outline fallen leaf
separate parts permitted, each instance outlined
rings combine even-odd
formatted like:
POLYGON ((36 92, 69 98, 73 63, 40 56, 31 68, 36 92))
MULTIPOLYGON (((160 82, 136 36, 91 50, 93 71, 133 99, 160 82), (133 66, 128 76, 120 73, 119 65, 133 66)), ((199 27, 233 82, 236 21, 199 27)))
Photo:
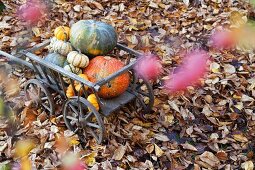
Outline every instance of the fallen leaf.
POLYGON ((123 157, 126 151, 126 147, 122 145, 121 145, 114 151, 113 158, 111 159, 117 160, 121 160, 123 157))
POLYGON ((218 151, 216 154, 217 158, 221 161, 226 161, 228 158, 228 154, 224 151, 218 151))
POLYGON ((93 152, 89 154, 84 157, 84 158, 86 165, 89 165, 87 166, 91 167, 96 163, 96 159, 94 158, 98 155, 97 154, 96 152, 93 152))
POLYGON ((254 163, 251 161, 247 161, 241 164, 242 169, 247 170, 253 170, 254 168, 254 163))
POLYGON ((37 27, 33 27, 32 30, 34 34, 36 37, 40 37, 41 33, 39 28, 37 27))
POLYGON ((169 141, 169 139, 166 135, 162 134, 155 134, 154 137, 155 138, 160 141, 164 141, 165 142, 169 141))
POLYGON ((161 157, 164 153, 160 147, 158 145, 154 144, 155 148, 155 153, 157 157, 161 157))
POLYGON ((242 133, 240 134, 234 134, 233 136, 236 141, 241 142, 248 142, 248 140, 242 133))
POLYGON ((7 29, 11 28, 11 25, 7 23, 5 22, 7 21, 3 21, 1 22, 0 23, 0 29, 7 29))
POLYGON ((181 144, 181 146, 185 149, 193 151, 198 151, 197 148, 190 144, 186 142, 185 144, 181 144))
POLYGON ((8 144, 6 143, 0 146, 0 152, 2 152, 7 148, 8 144))
POLYGON ((154 145, 152 144, 150 144, 145 147, 147 148, 145 148, 148 153, 152 153, 154 150, 154 145))
POLYGON ((21 140, 16 143, 15 150, 15 155, 18 157, 22 157, 27 156, 32 149, 36 147, 35 143, 31 140, 27 140, 29 139, 25 140, 21 140))
POLYGON ((101 9, 99 10, 104 10, 104 8, 99 2, 93 1, 92 0, 92 4, 96 6, 96 8, 101 9))
POLYGON ((214 167, 214 168, 220 164, 220 162, 218 158, 211 152, 207 151, 206 151, 201 155, 199 157, 202 161, 206 163, 212 167, 214 167))
POLYGON ((232 74, 236 72, 236 70, 234 66, 229 64, 225 64, 224 67, 224 71, 227 73, 232 74))

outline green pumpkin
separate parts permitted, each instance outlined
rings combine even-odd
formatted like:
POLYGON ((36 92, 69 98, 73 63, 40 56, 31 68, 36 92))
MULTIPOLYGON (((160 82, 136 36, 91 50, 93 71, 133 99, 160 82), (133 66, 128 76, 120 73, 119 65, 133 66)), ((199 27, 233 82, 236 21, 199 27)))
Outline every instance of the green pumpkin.
POLYGON ((57 53, 51 53, 47 55, 44 59, 44 60, 52 63, 61 67, 63 67, 66 60, 66 57, 63 56, 57 53))
POLYGON ((69 65, 68 61, 66 59, 63 65, 64 68, 66 65, 69 65))
POLYGON ((76 23, 72 25, 71 30, 70 37, 70 41, 73 47, 78 51, 80 51, 85 54, 89 56, 92 56, 105 55, 111 51, 113 50, 117 43, 117 34, 114 28, 110 25, 106 23, 98 21, 92 20, 81 20, 76 23))

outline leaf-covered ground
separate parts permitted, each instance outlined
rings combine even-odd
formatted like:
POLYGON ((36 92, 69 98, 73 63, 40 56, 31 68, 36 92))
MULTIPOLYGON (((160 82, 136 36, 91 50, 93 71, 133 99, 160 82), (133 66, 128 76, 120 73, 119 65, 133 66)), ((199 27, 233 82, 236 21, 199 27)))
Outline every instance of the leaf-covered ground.
MULTIPOLYGON (((227 27, 231 24, 230 16, 231 12, 236 11, 247 17, 253 14, 248 5, 237 1, 213 0, 191 1, 188 7, 183 1, 169 0, 150 0, 122 1, 118 0, 90 1, 72 1, 56 0, 48 3, 50 11, 43 21, 32 27, 28 26, 17 18, 16 9, 24 2, 18 1, 3 1, 6 8, 0 17, 0 49, 14 54, 19 49, 30 47, 52 37, 54 28, 60 25, 71 25, 80 19, 95 19, 109 23, 116 28, 120 41, 127 43, 129 47, 146 52, 156 53, 162 60, 164 68, 164 73, 153 85, 155 96, 154 113, 146 115, 147 121, 141 120, 131 107, 125 107, 109 116, 104 118, 106 129, 105 141, 99 146, 90 138, 83 148, 79 142, 77 136, 72 134, 56 117, 47 118, 47 113, 26 107, 27 103, 23 101, 24 95, 22 88, 25 82, 33 76, 28 70, 14 65, 12 70, 6 62, 5 58, 1 57, 1 66, 7 67, 8 74, 4 76, 3 71, 1 77, 1 92, 5 95, 5 99, 14 109, 14 113, 5 110, 0 113, 9 119, 0 123, 0 161, 6 163, 20 163, 20 155, 17 150, 17 141, 28 139, 34 144, 28 155, 35 169, 59 169, 63 163, 63 155, 69 151, 76 153, 87 166, 92 169, 206 169, 241 169, 252 170, 255 159, 254 153, 255 121, 255 89, 254 64, 255 58, 253 52, 246 53, 236 50, 216 50, 209 47, 208 40, 212 30, 218 26, 227 27), (201 87, 197 88, 190 87, 186 92, 170 96, 162 87, 162 83, 170 71, 181 63, 181 54, 192 48, 202 48, 208 50, 212 61, 208 75, 202 81, 201 87), (61 146, 66 149, 61 151, 61 146), (14 86, 19 85, 21 89, 14 86)), ((58 103, 57 115, 61 110, 61 103, 58 103)), ((45 51, 37 51, 36 54, 43 55, 45 51)))

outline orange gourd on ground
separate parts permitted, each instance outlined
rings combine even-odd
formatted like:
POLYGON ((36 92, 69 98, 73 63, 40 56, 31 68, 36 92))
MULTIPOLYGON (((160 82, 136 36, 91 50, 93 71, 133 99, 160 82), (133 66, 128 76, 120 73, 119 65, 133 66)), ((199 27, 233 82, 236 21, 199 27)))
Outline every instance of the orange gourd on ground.
MULTIPOLYGON (((99 103, 98 102, 95 94, 90 94, 87 99, 96 109, 98 112, 99 110, 99 103)), ((90 112, 90 109, 89 110, 90 112)))
MULTIPOLYGON (((97 56, 91 60, 88 66, 84 69, 83 73, 87 75, 89 80, 94 83, 116 72, 125 66, 124 65, 124 64, 119 60, 115 58, 107 56, 97 56)), ((126 91, 129 85, 130 81, 130 76, 128 72, 126 72, 107 83, 102 86, 99 91, 99 96, 106 99, 116 97, 120 95, 126 91)))

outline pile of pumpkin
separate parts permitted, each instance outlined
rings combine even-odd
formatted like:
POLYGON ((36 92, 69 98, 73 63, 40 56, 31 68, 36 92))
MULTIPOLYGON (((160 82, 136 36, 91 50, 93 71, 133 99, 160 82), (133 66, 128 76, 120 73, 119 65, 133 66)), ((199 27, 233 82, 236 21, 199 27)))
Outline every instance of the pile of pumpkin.
MULTIPOLYGON (((120 60, 106 55, 113 50, 117 43, 117 34, 114 28, 110 25, 103 22, 91 20, 81 20, 73 24, 71 28, 64 26, 57 27, 54 32, 54 36, 51 40, 50 44, 48 47, 50 53, 44 58, 47 61, 62 67, 68 71, 78 75, 84 79, 94 83, 106 77, 124 67, 124 64, 120 60)), ((99 97, 106 99, 113 98, 118 96, 125 92, 129 85, 130 81, 130 77, 129 73, 124 73, 101 87, 98 93, 99 97)), ((66 92, 66 96, 69 98, 75 94, 69 79, 70 78, 64 77, 64 81, 69 85, 66 92)), ((99 111, 99 106, 97 102, 95 94, 90 94, 87 100, 99 111)), ((82 92, 80 83, 74 81, 75 90, 78 92, 82 92)), ((87 86, 83 88, 89 91, 87 86)))

